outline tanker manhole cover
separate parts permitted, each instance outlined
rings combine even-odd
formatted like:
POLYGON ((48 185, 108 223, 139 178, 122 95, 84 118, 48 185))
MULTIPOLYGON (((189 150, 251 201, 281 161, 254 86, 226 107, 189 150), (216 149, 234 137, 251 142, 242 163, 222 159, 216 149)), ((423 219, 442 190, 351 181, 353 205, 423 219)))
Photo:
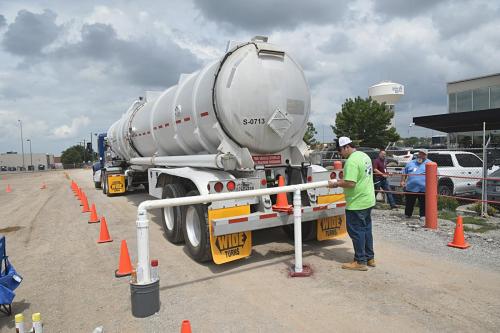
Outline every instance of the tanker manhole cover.
POLYGON ((292 123, 288 116, 288 113, 283 111, 278 107, 268 122, 268 125, 281 137, 283 137, 288 129, 291 127, 292 123))

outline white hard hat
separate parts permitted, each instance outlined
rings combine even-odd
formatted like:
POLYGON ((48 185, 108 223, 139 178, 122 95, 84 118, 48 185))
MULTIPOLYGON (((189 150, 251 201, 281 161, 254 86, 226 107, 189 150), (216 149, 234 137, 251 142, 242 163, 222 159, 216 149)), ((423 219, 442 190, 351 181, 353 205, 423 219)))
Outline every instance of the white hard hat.
POLYGON ((338 139, 338 146, 341 147, 342 147, 352 142, 350 138, 343 136, 338 139))

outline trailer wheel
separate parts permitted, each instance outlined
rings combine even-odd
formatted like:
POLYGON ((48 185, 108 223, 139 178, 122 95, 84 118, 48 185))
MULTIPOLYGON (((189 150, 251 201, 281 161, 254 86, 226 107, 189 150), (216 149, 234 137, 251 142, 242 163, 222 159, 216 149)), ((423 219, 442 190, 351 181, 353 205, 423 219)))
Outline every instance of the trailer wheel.
MULTIPOLYGON (((182 206, 183 212, 182 216, 184 220, 182 224, 182 229, 185 242, 189 254, 196 262, 205 262, 212 259, 210 244, 210 239, 207 209, 206 205, 199 204, 195 205, 182 206)), ((187 193, 186 196, 196 196, 200 194, 196 189, 187 193)))
MULTIPOLYGON (((181 206, 175 207, 166 207, 162 208, 162 226, 164 230, 166 237, 170 242, 175 244, 183 242, 184 239, 182 229, 183 214, 183 210, 181 206)), ((162 199, 184 197, 186 193, 182 185, 178 184, 168 184, 163 188, 162 199)))
POLYGON ((96 189, 100 189, 101 187, 101 182, 95 182, 94 180, 94 184, 96 189))
POLYGON ((106 179, 107 179, 106 175, 103 171, 101 175, 102 179, 101 177, 102 190, 103 194, 106 194, 107 196, 107 183, 106 179))
MULTIPOLYGON (((315 240, 317 231, 316 229, 317 223, 317 221, 311 221, 309 222, 304 222, 301 224, 302 230, 302 241, 308 241, 315 240)), ((288 237, 289 239, 294 240, 294 224, 291 224, 283 226, 283 229, 285 233, 288 237)))

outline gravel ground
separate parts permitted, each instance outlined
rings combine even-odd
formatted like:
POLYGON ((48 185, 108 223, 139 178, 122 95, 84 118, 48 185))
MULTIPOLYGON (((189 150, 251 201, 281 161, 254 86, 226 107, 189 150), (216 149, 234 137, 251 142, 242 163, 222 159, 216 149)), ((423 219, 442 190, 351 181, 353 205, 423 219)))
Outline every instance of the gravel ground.
MULTIPOLYGON (((455 222, 441 219, 438 220, 438 230, 433 230, 424 228, 425 220, 419 220, 418 217, 406 218, 402 209, 389 210, 379 209, 374 209, 372 213, 374 232, 379 238, 404 245, 412 244, 411 247, 417 250, 448 260, 457 261, 475 266, 481 266, 486 265, 493 269, 500 271, 500 229, 492 230, 483 233, 465 232, 466 241, 472 246, 465 250, 449 247, 447 246, 448 242, 452 241, 455 227, 455 222)), ((499 219, 491 217, 488 221, 500 225, 499 219)), ((474 225, 466 224, 469 228, 474 225)))

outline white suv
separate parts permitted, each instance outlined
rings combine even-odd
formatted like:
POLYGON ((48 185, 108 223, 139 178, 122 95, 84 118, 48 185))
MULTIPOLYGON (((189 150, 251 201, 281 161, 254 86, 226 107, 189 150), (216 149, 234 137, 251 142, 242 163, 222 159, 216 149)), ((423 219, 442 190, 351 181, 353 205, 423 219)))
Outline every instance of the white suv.
MULTIPOLYGON (((483 162, 478 156, 472 153, 463 151, 429 151, 427 158, 430 160, 437 163, 439 179, 438 184, 438 193, 444 195, 461 195, 471 193, 475 193, 475 186, 482 174, 483 162), (477 177, 475 178, 456 178, 452 176, 465 177, 477 177)), ((400 176, 393 176, 389 178, 389 185, 399 187, 400 176)), ((388 172, 393 173, 402 173, 404 167, 388 167, 388 172)))

